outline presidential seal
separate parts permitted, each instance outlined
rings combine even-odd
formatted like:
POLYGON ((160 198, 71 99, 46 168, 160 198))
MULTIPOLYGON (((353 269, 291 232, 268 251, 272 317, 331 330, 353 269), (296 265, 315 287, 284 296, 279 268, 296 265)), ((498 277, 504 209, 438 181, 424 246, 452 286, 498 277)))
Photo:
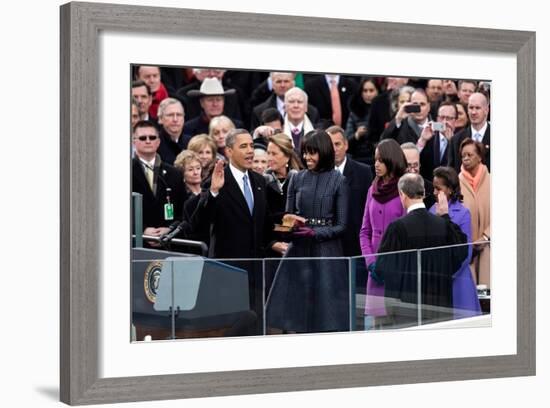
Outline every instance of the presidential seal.
POLYGON ((146 269, 144 273, 144 291, 147 298, 151 303, 155 302, 159 284, 162 267, 162 262, 158 261, 154 261, 149 264, 146 269))

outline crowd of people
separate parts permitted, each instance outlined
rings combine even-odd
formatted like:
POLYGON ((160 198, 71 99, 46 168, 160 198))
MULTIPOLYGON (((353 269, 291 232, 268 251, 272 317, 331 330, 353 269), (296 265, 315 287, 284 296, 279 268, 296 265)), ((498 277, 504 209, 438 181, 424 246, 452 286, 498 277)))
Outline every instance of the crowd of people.
MULTIPOLYGON (((132 191, 143 195, 142 232, 149 247, 163 248, 162 238, 178 227, 180 237, 207 243, 210 257, 222 259, 281 258, 265 271, 265 292, 260 268, 248 268, 251 309, 257 314, 258 323, 250 332, 257 333, 262 324, 265 297, 267 325, 280 332, 293 333, 349 330, 349 264, 341 257, 363 257, 356 264, 359 290, 366 294, 365 329, 414 325, 417 314, 412 312, 418 290, 427 308, 422 312, 426 322, 481 314, 476 285, 490 286, 490 83, 466 80, 377 77, 149 66, 134 66, 131 87, 132 191), (422 288, 416 288, 416 263, 409 250, 454 246, 423 254, 421 262, 423 271, 422 288), (273 227, 291 222, 292 227, 285 231, 273 227), (383 253, 405 251, 392 257, 383 253)), ((187 251, 174 245, 170 249, 187 251)))

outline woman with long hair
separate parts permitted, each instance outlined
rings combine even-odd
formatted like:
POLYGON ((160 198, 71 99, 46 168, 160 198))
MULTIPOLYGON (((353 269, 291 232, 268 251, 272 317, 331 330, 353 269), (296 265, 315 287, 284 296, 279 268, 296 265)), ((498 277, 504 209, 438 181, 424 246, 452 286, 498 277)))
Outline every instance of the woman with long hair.
POLYGON ((329 135, 323 130, 316 130, 307 134, 302 141, 301 148, 302 157, 307 169, 301 171, 292 177, 287 194, 286 217, 294 220, 300 226, 291 233, 291 242, 279 267, 267 303, 267 326, 287 332, 317 332, 349 330, 349 281, 346 261, 339 259, 323 259, 327 257, 343 257, 343 251, 341 239, 346 227, 346 214, 348 206, 348 188, 343 175, 335 169, 333 145, 329 135))
MULTIPOLYGON (((434 194, 436 198, 436 203, 429 210, 432 214, 436 214, 437 207, 442 200, 446 200, 448 204, 448 214, 452 222, 460 227, 461 231, 467 236, 467 242, 472 242, 471 225, 471 218, 470 211, 462 204, 463 198, 461 192, 459 178, 454 168, 450 167, 437 167, 433 173, 433 180, 434 194)), ((472 253, 472 247, 470 246, 468 252, 468 257, 463 263, 461 267, 453 276, 452 295, 453 300, 454 318, 460 318, 469 317, 481 314, 481 309, 476 288, 469 265, 472 253)))
POLYGON ((367 139, 367 124, 371 109, 373 99, 380 93, 380 89, 376 81, 372 78, 367 77, 362 79, 359 87, 350 99, 349 106, 350 113, 348 119, 345 129, 345 135, 349 143, 349 154, 355 159, 372 166, 373 160, 374 143, 367 139))
POLYGON ((362 225, 359 236, 362 254, 365 258, 369 273, 367 277, 365 316, 365 330, 369 330, 382 323, 383 318, 386 314, 384 299, 384 283, 378 283, 372 278, 371 273, 375 264, 377 251, 383 235, 387 227, 392 222, 406 213, 401 203, 397 186, 399 178, 406 172, 407 166, 406 158, 399 144, 394 139, 385 139, 380 142, 375 151, 375 178, 368 191, 362 225))

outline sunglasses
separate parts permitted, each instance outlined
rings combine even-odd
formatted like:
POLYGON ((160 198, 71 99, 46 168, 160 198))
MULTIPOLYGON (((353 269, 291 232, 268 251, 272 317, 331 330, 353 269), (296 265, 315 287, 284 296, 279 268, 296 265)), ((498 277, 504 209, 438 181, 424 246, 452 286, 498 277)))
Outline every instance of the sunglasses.
POLYGON ((144 142, 148 139, 150 140, 148 141, 153 141, 157 140, 158 136, 156 135, 145 135, 137 137, 138 140, 144 142))

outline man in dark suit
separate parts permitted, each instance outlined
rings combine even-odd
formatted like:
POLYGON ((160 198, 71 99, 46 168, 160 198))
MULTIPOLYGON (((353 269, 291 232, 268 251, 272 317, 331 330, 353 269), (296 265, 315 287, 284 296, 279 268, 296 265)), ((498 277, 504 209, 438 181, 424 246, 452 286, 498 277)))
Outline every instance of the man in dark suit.
POLYGON ((455 125, 458 114, 456 104, 449 102, 442 102, 437 111, 437 123, 430 122, 423 129, 417 143, 418 148, 421 152, 420 157, 420 174, 426 179, 431 180, 433 177, 433 170, 440 166, 447 166, 450 144, 454 136, 455 125), (434 126, 442 126, 444 129, 438 129, 434 126))
MULTIPOLYGON (((420 158, 420 152, 418 146, 410 142, 408 142, 401 145, 401 148, 405 156, 407 163, 407 173, 416 174, 420 174, 421 165, 420 158)), ((425 196, 423 201, 426 207, 426 208, 430 209, 432 205, 436 202, 434 195, 434 191, 432 182, 434 178, 428 179, 423 177, 424 184, 425 188, 425 196)))
POLYGON ((158 117, 161 128, 159 133, 160 141, 160 145, 158 152, 164 162, 173 165, 178 154, 187 147, 188 142, 190 138, 184 136, 183 127, 184 129, 184 110, 180 101, 173 98, 166 98, 159 104, 158 117))
POLYGON ((300 147, 302 138, 311 131, 316 128, 316 122, 311 119, 308 114, 309 110, 308 97, 307 93, 298 87, 294 87, 285 92, 285 115, 284 120, 283 133, 290 136, 292 139, 294 149, 297 154, 300 155, 300 147))
POLYGON ((386 82, 387 80, 385 91, 373 99, 370 113, 367 124, 367 135, 368 141, 374 144, 378 143, 387 123, 391 121, 391 95, 392 91, 398 89, 403 86, 408 84, 410 78, 391 77, 387 77, 386 82))
MULTIPOLYGON (((270 76, 272 87, 272 93, 261 103, 255 106, 252 111, 250 128, 252 133, 259 126, 261 125, 261 116, 264 111, 269 108, 276 108, 283 118, 285 114, 284 96, 287 91, 295 86, 295 73, 279 72, 271 72, 270 76)), ((313 123, 317 123, 319 120, 319 114, 316 108, 309 104, 307 111, 310 119, 313 123)))
POLYGON ((153 98, 152 93, 149 87, 143 80, 132 81, 132 96, 136 101, 138 105, 140 120, 154 120, 149 115, 149 110, 152 104, 153 98))
POLYGON ((398 183, 399 197, 408 214, 391 223, 385 231, 379 249, 380 254, 392 252, 392 254, 378 256, 374 269, 371 273, 374 279, 384 283, 385 290, 384 294, 389 325, 395 328, 453 319, 452 296, 452 278, 468 255, 468 246, 459 244, 466 244, 466 235, 449 219, 447 198, 443 192, 439 194, 436 215, 429 213, 423 203, 424 189, 423 180, 420 175, 408 173, 401 177, 398 183), (417 282, 418 258, 420 256, 421 274, 421 305, 418 304, 417 282), (424 249, 421 253, 412 249, 424 249), (419 310, 421 314, 420 323, 418 319, 419 310))
POLYGON ((420 137, 423 128, 426 127, 430 119, 429 115, 430 111, 430 105, 426 94, 423 89, 416 89, 411 96, 410 102, 403 104, 396 114, 395 118, 391 121, 387 128, 383 131, 380 140, 390 138, 395 140, 400 144, 408 142, 416 143, 420 137), (407 112, 408 107, 414 105, 419 106, 420 112, 407 112))
POLYGON ((310 80, 305 83, 305 90, 308 95, 310 103, 317 108, 322 122, 328 125, 336 125, 345 128, 349 114, 349 100, 356 91, 358 85, 353 79, 337 75, 323 75, 310 80))
MULTIPOLYGON (((372 182, 372 173, 368 165, 356 161, 346 155, 348 148, 348 143, 344 129, 338 126, 331 126, 326 130, 332 141, 335 153, 335 166, 345 177, 346 182, 349 187, 348 211, 347 212, 348 220, 342 240, 344 251, 344 256, 349 257, 361 256, 361 250, 359 240, 359 233, 362 223, 368 190, 372 182)), ((367 272, 365 266, 365 262, 356 262, 356 289, 366 288, 367 272)))
POLYGON ((372 182, 373 177, 369 166, 354 160, 346 155, 348 148, 348 142, 345 136, 345 131, 340 126, 331 126, 326 130, 332 141, 335 153, 335 166, 345 177, 349 187, 350 194, 349 196, 348 221, 343 239, 344 256, 361 256, 361 251, 359 241, 359 232, 362 222, 368 189, 372 182))
MULTIPOLYGON (((185 136, 190 138, 198 134, 208 134, 210 121, 215 117, 222 115, 225 111, 225 100, 226 96, 235 94, 235 89, 224 89, 221 82, 215 78, 205 78, 202 83, 199 90, 194 89, 188 92, 188 96, 199 100, 201 111, 201 115, 185 122, 183 130, 185 136)), ((242 123, 240 120, 234 117, 229 117, 236 127, 241 127, 242 123)))
POLYGON ((452 138, 449 153, 449 166, 454 167, 457 172, 460 172, 462 162, 459 151, 460 145, 464 139, 469 138, 480 142, 484 145, 486 153, 484 163, 490 171, 490 125, 487 120, 489 113, 489 103, 486 96, 481 93, 473 93, 470 97, 468 103, 468 114, 470 121, 470 125, 458 133, 452 138))
MULTIPOLYGON (((148 121, 139 121, 134 128, 133 137, 133 144, 135 148, 135 155, 132 161, 132 191, 142 195, 143 220, 143 231, 135 231, 135 233, 159 237, 169 232, 169 226, 181 217, 186 194, 181 173, 171 166, 163 162, 157 153, 160 143, 158 132, 154 124, 148 121)), ((153 246, 158 246, 153 243, 149 244, 153 246)))
MULTIPOLYGON (((269 240, 272 227, 267 216, 266 184, 264 177, 251 171, 254 153, 254 144, 251 136, 245 129, 235 129, 230 131, 226 137, 226 153, 229 163, 225 169, 222 161, 217 162, 213 172, 209 191, 202 193, 192 218, 193 225, 204 224, 206 220, 210 227, 210 240, 209 257, 225 259, 237 258, 244 259, 262 258, 265 253, 265 246, 269 240)), ((247 270, 249 278, 249 291, 251 307, 256 313, 258 317, 263 315, 261 261, 238 261, 235 265, 247 270)), ((261 321, 259 317, 257 330, 261 329, 261 321)))

